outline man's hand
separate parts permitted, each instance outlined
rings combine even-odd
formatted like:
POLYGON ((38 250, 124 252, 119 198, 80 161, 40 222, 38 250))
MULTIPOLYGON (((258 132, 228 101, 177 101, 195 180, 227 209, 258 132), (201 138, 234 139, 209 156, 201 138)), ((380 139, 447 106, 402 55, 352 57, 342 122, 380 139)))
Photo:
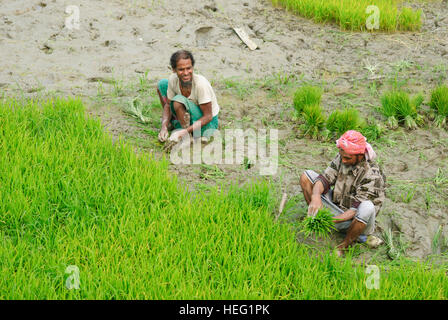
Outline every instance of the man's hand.
POLYGON ((182 130, 178 130, 172 133, 169 139, 171 141, 177 142, 184 137, 184 136, 189 134, 187 130, 185 129, 180 129, 182 130))
POLYGON ((311 201, 308 208, 308 216, 314 216, 317 214, 318 210, 322 208, 322 201, 320 196, 314 195, 313 195, 311 199, 311 201))
POLYGON ((165 142, 168 138, 168 134, 169 136, 168 130, 166 126, 162 126, 162 127, 159 133, 158 138, 160 142, 165 142))

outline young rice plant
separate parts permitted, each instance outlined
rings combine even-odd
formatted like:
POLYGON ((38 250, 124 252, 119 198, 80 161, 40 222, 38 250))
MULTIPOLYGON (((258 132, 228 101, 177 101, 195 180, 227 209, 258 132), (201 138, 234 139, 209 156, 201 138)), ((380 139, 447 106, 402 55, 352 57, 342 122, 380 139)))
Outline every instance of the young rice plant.
POLYGON ((0 299, 132 299, 208 299, 448 299, 448 290, 445 269, 429 269, 422 264, 391 266, 381 279, 381 290, 367 290, 365 268, 348 258, 340 259, 325 252, 316 252, 297 242, 295 234, 287 223, 275 223, 273 213, 276 196, 271 185, 262 181, 224 188, 212 187, 207 192, 191 191, 179 182, 166 161, 159 161, 149 154, 136 152, 134 147, 120 140, 114 141, 98 120, 87 116, 80 100, 60 99, 43 102, 0 99, 0 256, 0 299), (79 290, 69 290, 67 284, 74 273, 66 273, 70 266, 76 266, 79 271, 79 290))
POLYGON ((312 105, 306 105, 303 110, 302 114, 304 119, 303 129, 304 135, 308 135, 312 138, 318 138, 320 135, 320 133, 325 126, 325 116, 322 109, 320 105, 316 104, 312 105))
POLYGON ((306 237, 308 237, 313 234, 318 237, 327 238, 332 230, 336 230, 334 223, 333 215, 329 209, 325 208, 319 210, 315 216, 309 216, 305 218, 302 224, 302 230, 306 237))
POLYGON ((435 114, 435 123, 437 127, 442 127, 446 124, 446 120, 448 117, 448 86, 442 85, 434 89, 431 94, 430 106, 432 110, 435 114))
POLYGON ((383 115, 387 117, 388 126, 395 129, 401 122, 407 129, 413 129, 417 128, 418 124, 422 123, 422 117, 418 114, 417 109, 423 100, 422 96, 418 95, 412 99, 409 96, 408 92, 397 90, 389 91, 384 94, 381 99, 381 111, 383 115))
POLYGON ((367 141, 374 141, 380 138, 383 134, 385 130, 384 129, 381 125, 377 123, 372 123, 374 124, 367 124, 360 129, 360 133, 364 135, 366 137, 367 141))
POLYGON ((359 114, 358 110, 354 108, 346 108, 343 110, 336 110, 331 113, 327 120, 326 126, 328 130, 334 134, 334 135, 339 136, 343 134, 349 130, 356 130, 358 131, 366 125, 364 121, 359 114))
POLYGON ((397 31, 411 31, 420 30, 422 23, 422 10, 414 10, 408 7, 403 7, 399 11, 399 4, 405 1, 399 0, 328 0, 324 1, 318 0, 272 0, 273 5, 280 5, 297 14, 314 20, 319 23, 328 23, 330 22, 339 24, 340 28, 344 30, 359 31, 373 31, 377 30, 390 32, 397 31), (378 25, 376 26, 372 23, 374 11, 369 11, 368 7, 373 5, 378 8, 379 16, 378 25), (371 21, 371 26, 368 26, 367 21, 371 21))
POLYGON ((305 107, 311 105, 320 105, 321 101, 322 93, 322 89, 318 87, 306 85, 296 90, 294 97, 293 104, 294 102, 294 107, 298 115, 300 115, 305 107))

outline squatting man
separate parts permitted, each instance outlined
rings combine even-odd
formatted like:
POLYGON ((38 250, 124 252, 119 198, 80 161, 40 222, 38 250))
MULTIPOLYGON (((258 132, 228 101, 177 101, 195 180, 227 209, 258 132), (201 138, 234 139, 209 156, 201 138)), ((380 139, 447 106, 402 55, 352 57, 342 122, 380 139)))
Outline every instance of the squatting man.
POLYGON ((305 199, 308 204, 308 215, 315 215, 319 209, 324 206, 329 209, 333 214, 336 229, 341 232, 346 232, 345 240, 335 248, 337 255, 342 256, 345 250, 356 240, 362 242, 375 231, 375 219, 385 199, 385 177, 375 160, 376 154, 364 136, 357 131, 351 130, 343 134, 336 142, 339 153, 321 175, 311 170, 307 170, 300 176, 300 183, 305 199))
MULTIPOLYGON (((300 176, 300 183, 305 199, 308 204, 308 215, 315 215, 319 209, 324 206, 330 209, 334 216, 335 225, 338 231, 347 233, 342 243, 337 246, 336 251, 339 256, 356 240, 363 240, 374 232, 375 226, 375 220, 385 198, 385 177, 375 161, 376 155, 371 146, 362 134, 351 129, 341 136, 336 143, 339 153, 323 173, 319 174, 311 170, 307 170, 300 176)), ((191 52, 184 50, 179 50, 172 55, 170 61, 173 73, 169 78, 160 80, 157 86, 157 90, 163 109, 161 130, 158 137, 161 142, 167 142, 170 129, 180 129, 173 132, 168 139, 173 142, 177 142, 185 136, 194 133, 204 137, 212 136, 218 128, 218 116, 220 108, 217 102, 216 96, 209 82, 205 77, 194 73, 195 60, 191 52)))
POLYGON ((173 73, 168 79, 163 79, 158 82, 157 90, 163 109, 161 130, 158 136, 160 142, 167 142, 170 129, 180 129, 174 131, 168 139, 175 142, 180 140, 185 136, 189 134, 199 135, 205 137, 211 136, 218 128, 218 116, 220 108, 217 101, 214 91, 209 82, 204 76, 194 73, 195 60, 191 52, 184 50, 180 50, 171 55, 170 63, 173 73))
MULTIPOLYGON (((214 135, 215 139, 209 150, 213 150, 214 156, 221 154, 221 136, 218 130, 218 119, 220 108, 214 91, 210 83, 204 76, 194 73, 195 60, 191 52, 184 50, 180 50, 171 55, 170 64, 173 72, 168 79, 163 79, 158 82, 156 89, 163 108, 161 129, 158 136, 159 141, 166 143, 165 149, 171 149, 178 141, 192 141, 188 139, 183 140, 191 135, 207 140, 214 135), (169 137, 169 130, 177 129, 172 132, 169 137)), ((271 175, 276 173, 278 159, 277 130, 270 130, 270 154, 268 158, 263 142, 267 141, 264 130, 259 130, 258 135, 257 145, 248 147, 258 151, 261 175, 271 175)), ((247 131, 235 129, 230 132, 226 138, 236 137, 237 143, 237 163, 240 149, 244 144, 244 136, 247 131)), ((233 153, 226 150, 226 164, 228 159, 233 160, 233 153)), ((182 158, 180 159, 183 164, 190 164, 189 160, 182 158)), ((222 159, 210 157, 219 164, 222 159)), ((208 156, 206 151, 202 156, 202 160, 208 156)), ((170 154, 177 160, 175 152, 170 154)), ((192 163, 196 163, 195 156, 192 163)))

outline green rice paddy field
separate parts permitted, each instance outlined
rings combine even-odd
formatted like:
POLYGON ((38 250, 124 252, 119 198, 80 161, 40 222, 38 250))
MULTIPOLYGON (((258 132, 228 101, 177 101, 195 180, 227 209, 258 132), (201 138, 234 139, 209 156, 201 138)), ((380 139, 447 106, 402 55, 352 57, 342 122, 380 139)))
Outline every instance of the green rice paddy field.
POLYGON ((140 154, 123 141, 113 142, 97 120, 87 117, 80 100, 21 101, 3 98, 0 103, 0 258, 0 299, 447 299, 448 283, 445 270, 421 263, 410 263, 380 267, 380 289, 368 289, 366 267, 352 261, 350 254, 344 259, 337 258, 330 252, 316 251, 296 241, 295 231, 289 225, 274 222, 272 189, 267 182, 260 181, 243 187, 231 187, 221 192, 214 188, 208 193, 189 193, 167 169, 167 161, 156 161, 146 154, 140 154), (68 290, 69 274, 65 271, 72 264, 79 269, 79 290, 68 290))
POLYGON ((412 31, 419 30, 422 25, 422 10, 414 10, 408 6, 400 6, 406 1, 400 0, 272 0, 272 4, 282 6, 291 11, 305 17, 310 18, 317 22, 322 23, 332 22, 338 24, 342 29, 355 31, 356 30, 365 30, 369 29, 365 18, 371 16, 371 20, 374 14, 378 13, 378 25, 374 27, 374 23, 371 23, 370 29, 376 29, 389 32, 398 31, 412 31))

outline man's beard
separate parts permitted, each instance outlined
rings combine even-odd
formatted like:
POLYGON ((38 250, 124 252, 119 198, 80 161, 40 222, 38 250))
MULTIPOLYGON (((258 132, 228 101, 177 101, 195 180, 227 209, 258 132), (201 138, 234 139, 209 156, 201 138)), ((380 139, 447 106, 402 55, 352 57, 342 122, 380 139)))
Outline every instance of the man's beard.
POLYGON ((185 82, 180 79, 180 84, 181 82, 182 87, 191 87, 192 85, 192 80, 188 81, 185 82))

